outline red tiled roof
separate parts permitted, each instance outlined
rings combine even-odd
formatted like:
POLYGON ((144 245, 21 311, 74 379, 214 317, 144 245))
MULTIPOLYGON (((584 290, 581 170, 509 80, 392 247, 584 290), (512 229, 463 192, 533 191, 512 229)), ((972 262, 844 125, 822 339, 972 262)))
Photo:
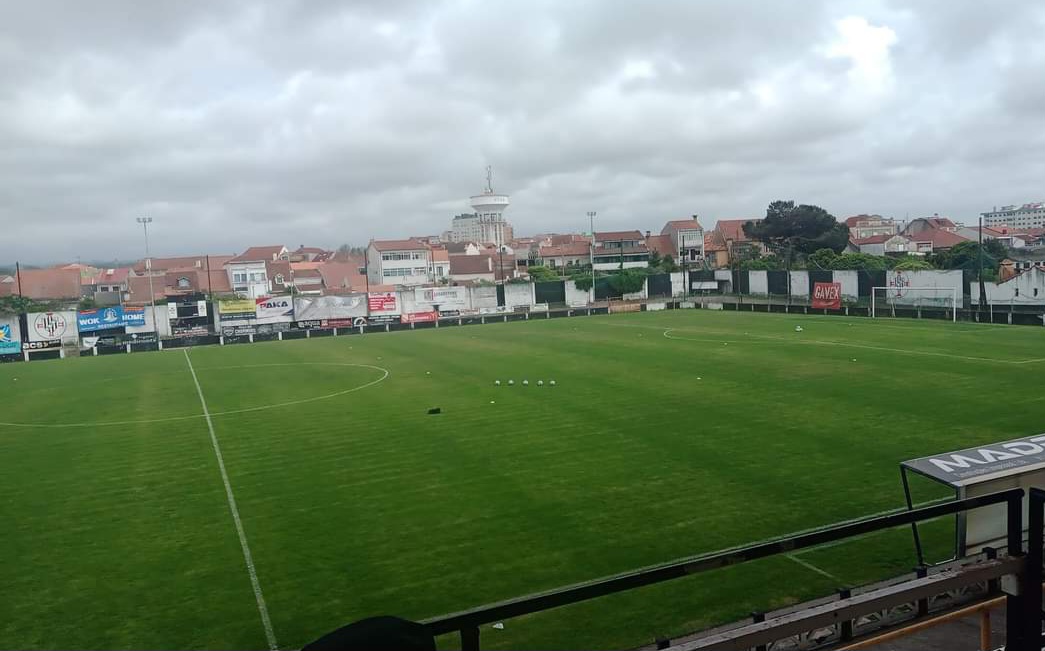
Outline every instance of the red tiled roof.
POLYGON ((952 228, 956 226, 954 222, 948 218, 935 216, 927 219, 930 225, 939 228, 952 228))
POLYGON ((918 243, 931 242, 934 249, 945 249, 950 248, 962 242, 970 240, 955 233, 938 228, 932 228, 918 232, 912 236, 908 236, 911 241, 918 243))
POLYGON ((232 258, 229 262, 235 263, 242 262, 268 262, 275 261, 283 253, 287 251, 284 245, 271 245, 269 246, 263 246, 251 247, 238 256, 232 258))
POLYGON ((745 219, 723 220, 719 219, 716 225, 716 229, 719 233, 724 243, 731 241, 738 242, 751 241, 743 231, 743 225, 748 222, 759 222, 763 220, 759 219, 745 219))
POLYGON ((894 235, 888 234, 880 234, 856 239, 858 238, 851 239, 851 242, 856 245, 875 244, 883 243, 894 237, 894 235))
POLYGON ((432 258, 433 262, 448 262, 450 258, 449 257, 449 252, 445 249, 432 249, 432 258))
POLYGON ((363 261, 352 259, 347 262, 337 262, 329 261, 320 266, 318 270, 323 279, 326 293, 335 293, 349 290, 364 291, 367 283, 365 277, 359 273, 359 268, 363 266, 363 261))
POLYGON ((661 234, 663 235, 668 233, 673 230, 704 230, 695 217, 687 220, 676 220, 668 221, 662 229, 661 234))
MULTIPOLYGON (((227 255, 223 255, 172 257, 173 258, 152 258, 152 268, 155 272, 175 268, 187 268, 192 267, 206 269, 208 262, 208 256, 211 269, 219 269, 225 265, 228 261, 232 260, 235 256, 227 255)), ((145 270, 145 261, 142 260, 135 263, 133 267, 134 271, 140 273, 145 270)))
POLYGON ((674 248, 674 244, 670 235, 658 235, 646 238, 646 242, 648 249, 655 252, 659 255, 665 255, 675 257, 677 253, 674 248))
POLYGON ((547 237, 551 245, 558 246, 571 244, 579 242, 588 243, 591 241, 591 237, 586 235, 576 234, 554 234, 547 237))
POLYGON ((493 256, 485 254, 470 256, 454 256, 450 258, 450 271, 451 275, 481 274, 493 272, 496 266, 493 261, 493 256))
MULTIPOLYGON (((21 294, 26 297, 38 300, 49 299, 79 299, 81 294, 81 277, 79 269, 69 269, 52 268, 48 269, 22 269, 20 273, 21 294)), ((18 276, 12 275, 13 282, 10 283, 10 295, 17 295, 19 291, 18 276)))
POLYGON ((423 250, 428 250, 429 246, 416 240, 409 239, 407 240, 375 240, 370 243, 379 251, 423 250))
POLYGON ((633 240, 642 240, 643 236, 641 232, 637 230, 633 230, 631 231, 601 232, 595 232, 595 237, 597 242, 604 241, 633 240))
POLYGON ((540 256, 545 258, 554 257, 589 256, 590 244, 586 242, 577 242, 555 246, 542 246, 539 250, 540 256))

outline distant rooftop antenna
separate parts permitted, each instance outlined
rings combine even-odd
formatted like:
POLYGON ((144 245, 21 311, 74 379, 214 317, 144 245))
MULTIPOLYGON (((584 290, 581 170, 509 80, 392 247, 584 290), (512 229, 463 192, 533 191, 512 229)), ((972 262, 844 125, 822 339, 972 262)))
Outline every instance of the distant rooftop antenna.
POLYGON ((488 165, 486 168, 486 183, 485 192, 489 194, 493 194, 492 185, 492 166, 488 165))

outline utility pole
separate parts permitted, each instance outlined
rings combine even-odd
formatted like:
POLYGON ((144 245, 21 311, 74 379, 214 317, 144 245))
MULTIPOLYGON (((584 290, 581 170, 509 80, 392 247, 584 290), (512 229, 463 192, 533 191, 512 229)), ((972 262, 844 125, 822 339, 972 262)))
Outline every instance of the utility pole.
POLYGON ((590 234, 591 238, 590 245, 590 260, 592 284, 592 298, 591 303, 595 304, 595 284, 596 278, 595 274, 594 261, 595 235, 593 223, 594 219, 597 215, 596 211, 588 211, 587 214, 590 224, 590 234))
POLYGON ((22 292, 22 288, 20 270, 20 263, 16 261, 16 267, 17 289, 19 298, 24 298, 22 292))
POLYGON ((983 278, 983 237, 982 233, 983 223, 982 214, 979 219, 978 238, 978 249, 979 247, 978 264, 979 307, 980 319, 986 306, 985 286, 983 278))
POLYGON ((209 299, 213 301, 213 292, 211 274, 209 258, 209 253, 206 257, 206 264, 208 284, 208 289, 209 299))
POLYGON ((146 259, 146 271, 149 280, 150 298, 152 313, 152 317, 155 334, 159 337, 158 325, 157 324, 155 306, 155 297, 152 278, 152 266, 148 235, 148 224, 152 223, 153 218, 149 217, 139 217, 135 220, 143 226, 145 239, 146 259))
POLYGON ((369 244, 364 250, 364 261, 365 281, 365 285, 366 291, 369 295, 369 256, 368 258, 369 244))

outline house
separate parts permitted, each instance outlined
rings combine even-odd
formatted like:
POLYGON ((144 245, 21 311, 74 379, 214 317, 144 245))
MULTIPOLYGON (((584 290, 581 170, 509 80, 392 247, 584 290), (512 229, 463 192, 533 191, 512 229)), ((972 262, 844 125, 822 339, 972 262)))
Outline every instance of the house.
POLYGON ((675 220, 667 222, 661 231, 661 235, 670 237, 672 244, 672 256, 678 265, 701 264, 704 259, 704 229, 699 223, 695 215, 689 220, 675 220))
POLYGON ((1015 259, 1005 258, 999 265, 998 274, 999 280, 1003 281, 1024 272, 1034 269, 1038 269, 1045 270, 1045 260, 1037 259, 1015 259))
POLYGON ((302 244, 298 249, 283 256, 288 262, 325 262, 334 256, 334 252, 315 247, 306 247, 302 244))
POLYGON ((993 211, 981 213, 985 225, 992 227, 1007 226, 1015 228, 1040 228, 1045 227, 1045 202, 1033 202, 1021 205, 1010 205, 999 208, 995 207, 993 211))
POLYGON ((367 255, 367 271, 371 285, 385 284, 410 286, 430 284, 433 280, 433 270, 431 249, 428 245, 416 240, 372 240, 369 245, 367 255))
MULTIPOLYGON (((987 300, 990 304, 999 305, 1045 305, 1045 269, 1040 266, 1032 266, 997 283, 987 282, 984 285, 987 300)), ((971 282, 970 289, 972 304, 976 305, 979 301, 979 283, 971 282)))
MULTIPOLYGON (((1028 240, 1034 241, 1032 237, 1014 232, 1007 227, 1003 226, 997 227, 982 227, 982 237, 984 241, 991 240, 997 240, 1007 247, 1016 249, 1028 247, 1028 240)), ((959 235, 971 240, 978 240, 981 235, 981 229, 978 227, 960 227, 957 231, 959 235)))
POLYGON ((445 249, 448 253, 449 256, 468 255, 478 255, 485 249, 474 242, 452 242, 445 245, 445 249))
POLYGON ((360 259, 351 259, 345 262, 328 261, 318 267, 318 271, 323 281, 323 295, 342 295, 350 293, 366 291, 368 287, 364 261, 360 259))
POLYGON ((729 266, 729 257, 727 247, 720 233, 717 228, 713 230, 705 233, 705 241, 704 245, 706 262, 713 268, 725 268, 729 266))
POLYGON ((250 247, 243 253, 226 262, 225 267, 229 280, 234 292, 250 298, 257 298, 268 296, 273 290, 269 274, 268 265, 281 259, 289 253, 284 245, 250 247))
POLYGON ((433 279, 437 282, 445 281, 449 279, 451 274, 450 269, 450 259, 448 251, 444 248, 433 248, 431 252, 432 260, 433 279))
POLYGON ((960 226, 948 218, 944 217, 940 217, 936 212, 932 217, 924 218, 917 218, 909 222, 902 231, 905 234, 917 233, 923 230, 927 230, 932 229, 955 233, 959 230, 960 226))
POLYGON ((595 232, 594 237, 595 245, 593 253, 594 261, 594 269, 599 270, 611 270, 631 268, 643 268, 648 266, 649 254, 645 239, 639 230, 631 231, 607 232, 595 232))
POLYGON ((486 255, 462 255, 450 257, 450 278, 456 282, 481 281, 494 282, 496 278, 493 256, 486 255))
POLYGON ((539 248, 538 260, 545 266, 555 268, 561 268, 575 266, 585 266, 590 265, 591 247, 588 241, 565 244, 543 246, 539 248))
POLYGON ((5 275, 0 282, 0 296, 12 296, 17 295, 36 300, 62 300, 79 301, 83 294, 81 283, 81 274, 79 269, 59 268, 49 268, 45 269, 22 269, 18 275, 5 275))
MULTIPOLYGON (((745 232, 743 228, 744 224, 761 222, 761 219, 739 219, 723 220, 719 219, 716 224, 715 228, 717 239, 725 249, 725 264, 716 265, 721 268, 731 266, 734 262, 747 256, 762 255, 768 252, 764 243, 751 239, 745 232)), ((716 263, 721 260, 717 256, 716 263)))
POLYGON ((851 240, 861 240, 882 235, 896 235, 900 230, 899 225, 895 220, 877 215, 862 214, 846 218, 845 223, 849 230, 849 236, 851 240))
POLYGON ((883 256, 889 253, 899 254, 916 252, 916 246, 907 238, 898 234, 880 234, 858 239, 850 239, 850 251, 879 256, 883 256))
POLYGON ((935 218, 918 218, 910 222, 904 229, 901 234, 909 239, 914 245, 914 253, 927 254, 936 253, 947 250, 960 243, 970 239, 963 237, 956 232, 959 227, 950 220, 945 218, 933 217, 935 218))
MULTIPOLYGON (((647 233, 645 240, 647 248, 651 253, 663 257, 673 258, 677 264, 679 256, 673 241, 670 235, 651 235, 647 233)), ((700 249, 703 250, 703 243, 700 249)))
POLYGON ((324 280, 320 268, 326 263, 320 262, 290 262, 289 278, 284 278, 284 284, 293 294, 321 295, 324 293, 324 280))
MULTIPOLYGON (((167 298, 198 294, 220 295, 233 293, 226 271, 222 268, 201 269, 194 267, 183 267, 166 269, 162 278, 163 295, 167 298)), ((160 278, 154 275, 153 290, 157 291, 157 282, 160 278)), ((138 286, 145 287, 147 282, 138 286)))

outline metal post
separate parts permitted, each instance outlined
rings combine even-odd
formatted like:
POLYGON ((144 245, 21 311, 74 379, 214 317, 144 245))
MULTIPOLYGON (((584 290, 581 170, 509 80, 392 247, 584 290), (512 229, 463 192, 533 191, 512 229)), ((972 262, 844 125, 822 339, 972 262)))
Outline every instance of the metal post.
MULTIPOLYGON (((911 526, 917 557, 919 565, 924 565, 924 556, 917 524, 912 522, 911 526)), ((901 466, 901 474, 906 503, 909 511, 913 509, 913 503, 908 479, 905 468, 901 466)))
POLYGON ((594 265, 594 258, 595 236, 594 232, 593 221, 596 215, 596 211, 588 211, 587 214, 590 224, 590 234, 591 238, 590 245, 590 260, 592 284, 592 297, 591 304, 595 304, 595 281, 596 279, 594 265))
POLYGON ((20 299, 23 298, 22 289, 20 270, 20 263, 16 261, 16 267, 17 291, 20 299))
POLYGON ((155 334, 159 337, 159 335, 156 318, 155 305, 155 297, 152 278, 152 266, 148 234, 148 224, 153 222, 153 218, 149 217, 139 217, 135 220, 143 226, 145 240, 146 260, 146 272, 149 280, 150 300, 154 330, 155 334))
MULTIPOLYGON (((756 611, 751 614, 752 621, 755 623, 760 623, 764 622, 766 618, 764 612, 756 611)), ((768 645, 760 645, 755 647, 755 651, 768 651, 768 645)))
MULTIPOLYGON (((848 641, 852 639, 853 635, 853 620, 845 620, 840 622, 839 629, 840 639, 843 641, 848 641)), ((852 596, 850 588, 842 588, 837 591, 837 593, 839 600, 849 599, 852 596)))
MULTIPOLYGON (((1035 648, 1027 637, 1026 632, 1028 628, 1026 621, 1027 586, 1025 582, 1027 574, 1027 569, 1021 578, 1019 594, 1007 594, 1006 599, 1006 631, 1007 641, 1006 648, 1010 651, 1030 651, 1035 648)), ((1017 557, 1023 555, 1022 544, 1022 496, 1018 498, 1009 498, 1007 502, 1007 549, 1009 557, 1017 557)), ((1034 588, 1040 591, 1039 587, 1034 588)))
POLYGON ((1042 609, 1043 603, 1041 586, 1042 580, 1043 547, 1045 547, 1045 491, 1031 487, 1028 494, 1029 508, 1028 525, 1029 533, 1025 571, 1022 583, 1022 597, 1025 603, 1024 613, 1028 648, 1041 649, 1042 619, 1042 609))
POLYGON ((982 313, 986 304, 985 291, 985 285, 983 279, 983 247, 982 234, 983 222, 982 215, 979 219, 978 238, 978 247, 979 251, 978 260, 978 274, 979 296, 979 312, 982 313))
POLYGON ((477 627, 470 627, 462 628, 460 632, 461 638, 461 647, 462 651, 479 651, 480 645, 480 629, 477 627))
POLYGON ((980 611, 980 651, 991 651, 992 647, 991 642, 991 631, 990 610, 985 608, 980 611))

